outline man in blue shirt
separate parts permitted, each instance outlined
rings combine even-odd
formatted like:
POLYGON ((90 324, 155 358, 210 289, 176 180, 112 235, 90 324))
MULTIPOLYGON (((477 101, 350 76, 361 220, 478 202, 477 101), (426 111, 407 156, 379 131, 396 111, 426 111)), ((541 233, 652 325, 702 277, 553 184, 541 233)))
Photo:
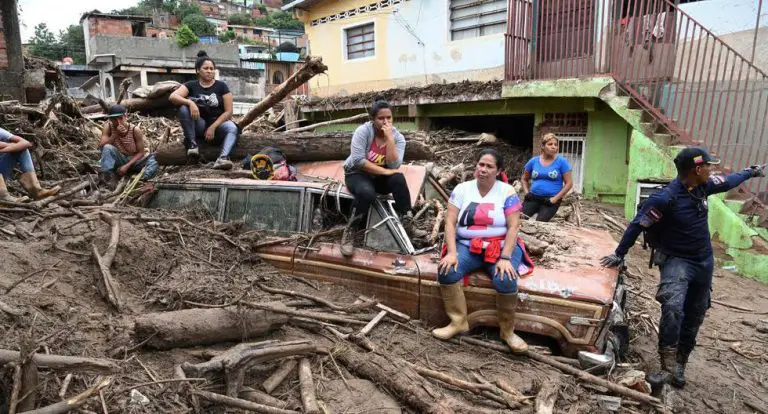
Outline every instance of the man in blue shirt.
POLYGON ((765 176, 764 166, 753 166, 742 171, 728 175, 710 175, 710 165, 721 163, 701 147, 689 147, 681 151, 674 160, 679 176, 647 199, 626 230, 614 254, 602 258, 601 263, 609 268, 623 265, 624 257, 642 231, 647 231, 655 241, 653 263, 660 267, 660 279, 656 299, 661 305, 661 318, 659 326, 659 351, 661 366, 661 372, 647 375, 647 380, 656 389, 667 382, 679 388, 685 385, 684 369, 689 356, 696 344, 696 337, 710 303, 710 298, 714 261, 708 222, 707 196, 731 190, 750 178, 765 176))

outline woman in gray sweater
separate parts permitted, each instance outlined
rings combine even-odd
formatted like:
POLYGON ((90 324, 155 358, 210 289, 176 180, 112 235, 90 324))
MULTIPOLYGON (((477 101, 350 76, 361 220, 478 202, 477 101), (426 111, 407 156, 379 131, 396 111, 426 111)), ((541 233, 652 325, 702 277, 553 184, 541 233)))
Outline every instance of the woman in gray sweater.
POLYGON ((395 209, 402 218, 411 211, 410 195, 404 175, 397 171, 403 160, 406 143, 405 138, 392 124, 392 109, 382 96, 377 96, 369 112, 371 120, 358 127, 352 137, 350 154, 344 164, 346 186, 355 198, 350 220, 342 240, 342 255, 351 256, 354 250, 350 229, 358 219, 366 217, 370 206, 379 194, 392 194, 395 201, 395 209))

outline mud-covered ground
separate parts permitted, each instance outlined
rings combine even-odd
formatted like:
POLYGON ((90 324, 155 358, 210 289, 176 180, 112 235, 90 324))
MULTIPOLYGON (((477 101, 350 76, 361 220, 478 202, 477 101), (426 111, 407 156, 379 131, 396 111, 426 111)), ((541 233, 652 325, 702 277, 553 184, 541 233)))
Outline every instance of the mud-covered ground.
MULTIPOLYGON (((248 246, 257 235, 228 226, 214 225, 201 215, 190 217, 200 228, 164 219, 168 214, 138 209, 114 210, 111 214, 122 217, 120 240, 112 271, 128 303, 120 314, 110 307, 95 287, 101 275, 90 254, 91 242, 103 253, 110 236, 108 225, 97 219, 96 210, 81 208, 89 222, 77 217, 48 217, 2 210, 0 245, 4 256, 0 280, 0 300, 24 312, 20 317, 0 311, 0 348, 18 350, 23 344, 45 353, 111 358, 122 368, 112 385, 102 391, 109 412, 191 412, 195 405, 188 389, 150 383, 174 377, 173 367, 184 362, 201 362, 210 349, 227 349, 232 343, 200 348, 155 351, 138 346, 131 333, 133 319, 143 313, 191 308, 190 302, 217 305, 238 299, 251 302, 297 301, 290 297, 265 293, 257 284, 308 293, 342 305, 355 302, 357 293, 337 286, 317 284, 313 288, 260 262, 251 252, 233 245, 248 246), (145 404, 132 400, 130 391, 139 383, 138 389, 150 401, 145 404)), ((744 403, 768 407, 767 366, 768 287, 730 273, 717 266, 712 306, 699 336, 699 344, 690 362, 687 388, 672 395, 676 412, 757 412, 744 403), (734 305, 752 312, 725 307, 717 302, 734 305)), ((429 327, 417 323, 403 324, 386 319, 368 335, 380 352, 468 381, 505 379, 524 395, 535 397, 542 383, 550 381, 560 384, 555 412, 579 413, 599 411, 598 396, 611 394, 604 389, 581 382, 545 364, 472 345, 440 342, 429 335, 429 327)), ((659 306, 653 299, 658 272, 647 270, 647 254, 636 246, 629 261, 631 293, 629 301, 632 335, 629 359, 608 377, 615 380, 629 369, 647 370, 656 367, 655 350, 659 306)), ((355 381, 355 376, 329 356, 321 355, 311 358, 318 398, 332 412, 390 412, 381 407, 400 406, 404 412, 415 412, 381 386, 374 389, 365 381, 355 381)), ((290 323, 265 337, 243 339, 311 340, 343 353, 332 335, 322 335, 290 323)), ((67 372, 40 369, 38 407, 56 402, 67 372)), ((509 412, 497 403, 433 380, 439 392, 472 407, 509 412)), ((299 402, 298 378, 293 374, 272 395, 295 404, 299 402)), ((265 363, 250 371, 244 384, 255 388, 278 367, 276 363, 265 363)), ((69 397, 95 384, 96 375, 75 374, 64 396, 69 397)), ((13 385, 13 370, 8 364, 0 370, 0 393, 5 408, 13 385)), ((624 398, 620 413, 648 412, 652 409, 624 398)), ((222 392, 222 381, 196 382, 194 388, 222 392)), ((101 398, 92 398, 80 412, 103 412, 101 398)), ((495 330, 472 331, 471 335, 497 341, 495 330)), ((618 213, 614 207, 585 204, 586 208, 618 213)), ((203 412, 222 412, 222 408, 201 403, 203 412)), ((595 214, 584 220, 600 226, 595 214)), ((523 406, 522 412, 534 412, 533 406, 523 406)), ((311 302, 309 308, 328 311, 311 302)), ((365 312, 357 316, 364 319, 373 316, 365 312)))

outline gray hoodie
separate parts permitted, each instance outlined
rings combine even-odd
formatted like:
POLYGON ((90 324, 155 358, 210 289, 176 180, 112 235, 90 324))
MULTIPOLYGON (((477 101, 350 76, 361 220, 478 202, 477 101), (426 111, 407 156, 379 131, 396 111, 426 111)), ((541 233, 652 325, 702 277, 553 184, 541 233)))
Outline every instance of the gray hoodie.
MULTIPOLYGON (((349 157, 344 161, 344 169, 346 174, 359 173, 364 165, 372 143, 375 138, 375 130, 372 122, 368 121, 357 128, 353 135, 351 142, 351 149, 349 157)), ((406 145, 405 137, 393 126, 393 135, 399 157, 396 161, 386 163, 386 168, 393 169, 397 169, 402 163, 406 145)))

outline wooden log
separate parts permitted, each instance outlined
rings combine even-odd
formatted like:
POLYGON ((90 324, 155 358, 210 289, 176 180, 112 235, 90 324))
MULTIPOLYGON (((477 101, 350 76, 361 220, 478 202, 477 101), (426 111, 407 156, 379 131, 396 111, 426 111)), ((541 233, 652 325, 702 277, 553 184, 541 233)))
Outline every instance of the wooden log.
POLYGON ((48 197, 28 204, 32 207, 36 209, 40 209, 46 206, 51 203, 62 199, 67 198, 89 187, 91 183, 88 181, 83 181, 78 185, 58 194, 54 196, 48 197))
POLYGON ((95 244, 91 243, 92 251, 92 255, 98 266, 102 275, 101 284, 97 283, 100 290, 103 288, 102 294, 113 307, 119 312, 122 310, 124 300, 116 280, 112 277, 110 268, 116 254, 116 250, 119 243, 120 233, 119 219, 116 219, 106 212, 100 212, 100 218, 111 226, 111 235, 109 244, 103 256, 99 254, 95 244))
POLYGON ((299 407, 292 407, 290 402, 278 399, 264 392, 250 388, 244 387, 244 389, 240 391, 239 397, 252 402, 282 409, 293 409, 299 407))
MULTIPOLYGON (((267 146, 275 146, 280 148, 290 162, 341 160, 346 159, 350 152, 351 133, 303 134, 292 131, 285 133, 258 133, 244 132, 239 138, 236 146, 231 155, 232 160, 240 160, 247 155, 252 155, 257 153, 267 146)), ((185 148, 181 142, 173 142, 159 147, 156 153, 156 159, 160 165, 183 165, 188 162, 185 148)), ((405 160, 416 160, 431 159, 433 155, 431 149, 422 140, 408 139, 409 137, 421 135, 405 133, 407 142, 405 156, 405 160)), ((201 158, 208 160, 215 160, 221 149, 217 146, 210 145, 203 141, 199 147, 201 158)))
POLYGON ((278 86, 247 113, 238 124, 242 131, 257 118, 266 111, 289 95, 293 91, 316 75, 323 73, 328 69, 323 63, 321 57, 315 57, 309 56, 305 61, 304 65, 296 72, 278 86))
MULTIPOLYGON (((170 91, 165 95, 160 96, 153 98, 140 98, 142 97, 125 99, 120 104, 125 107, 128 112, 141 112, 154 110, 164 108, 169 108, 174 106, 168 99, 172 91, 170 91)), ((105 111, 101 105, 91 105, 81 109, 81 114, 94 114, 105 111)))
MULTIPOLYGON (((118 372, 120 368, 117 364, 107 359, 95 358, 87 358, 71 356, 64 356, 48 354, 33 354, 33 360, 38 367, 61 371, 89 372, 102 374, 106 374, 118 372)), ((0 349, 0 365, 12 362, 18 362, 20 359, 20 352, 10 350, 0 349)))
POLYGON ((314 319, 326 322, 359 325, 365 325, 369 322, 326 313, 315 312, 309 311, 301 311, 284 307, 282 304, 278 305, 257 303, 242 301, 242 305, 250 307, 288 315, 307 318, 314 319))
POLYGON ((243 310, 236 307, 201 309, 199 308, 168 312, 146 314, 138 317, 135 321, 134 336, 137 343, 146 341, 146 346, 157 349, 169 349, 211 344, 230 341, 237 341, 262 335, 282 325, 288 321, 288 317, 282 314, 261 310, 243 310))
POLYGON ((536 414, 553 414, 554 406, 558 396, 559 387, 559 383, 552 380, 547 380, 541 387, 536 397, 536 401, 535 406, 536 410, 536 414))
POLYGON ((229 397, 227 396, 206 391, 198 390, 193 390, 193 394, 211 402, 227 406, 264 414, 301 414, 297 411, 287 410, 256 403, 238 398, 229 397))
POLYGON ((319 414, 321 411, 317 401, 315 393, 313 376, 312 375, 310 361, 306 358, 302 358, 299 364, 299 370, 298 368, 300 387, 300 391, 301 399, 304 410, 303 412, 307 414, 319 414))
POLYGON ((44 407, 34 410, 24 412, 27 414, 62 414, 67 413, 83 405, 93 396, 98 394, 101 390, 110 385, 112 381, 112 377, 108 377, 103 379, 95 386, 72 398, 44 407))
POLYGON ((349 117, 336 119, 317 123, 303 127, 297 128, 289 129, 290 133, 294 133, 310 131, 322 126, 326 126, 330 125, 360 121, 368 119, 370 115, 366 113, 362 113, 349 117))
POLYGON ((298 362, 292 359, 284 362, 280 367, 280 368, 262 383, 262 386, 267 393, 270 394, 290 375, 297 366, 298 362))
POLYGON ((335 358, 343 364, 350 371, 354 373, 359 377, 367 379, 382 386, 393 394, 397 398, 412 408, 416 412, 431 414, 447 414, 455 412, 450 401, 437 390, 432 384, 425 380, 402 359, 391 355, 384 355, 377 353, 360 353, 348 347, 339 353, 334 352, 335 358))
POLYGON ((22 375, 21 398, 17 407, 19 413, 33 410, 35 407, 38 394, 38 369, 33 359, 24 362, 22 368, 22 375))

